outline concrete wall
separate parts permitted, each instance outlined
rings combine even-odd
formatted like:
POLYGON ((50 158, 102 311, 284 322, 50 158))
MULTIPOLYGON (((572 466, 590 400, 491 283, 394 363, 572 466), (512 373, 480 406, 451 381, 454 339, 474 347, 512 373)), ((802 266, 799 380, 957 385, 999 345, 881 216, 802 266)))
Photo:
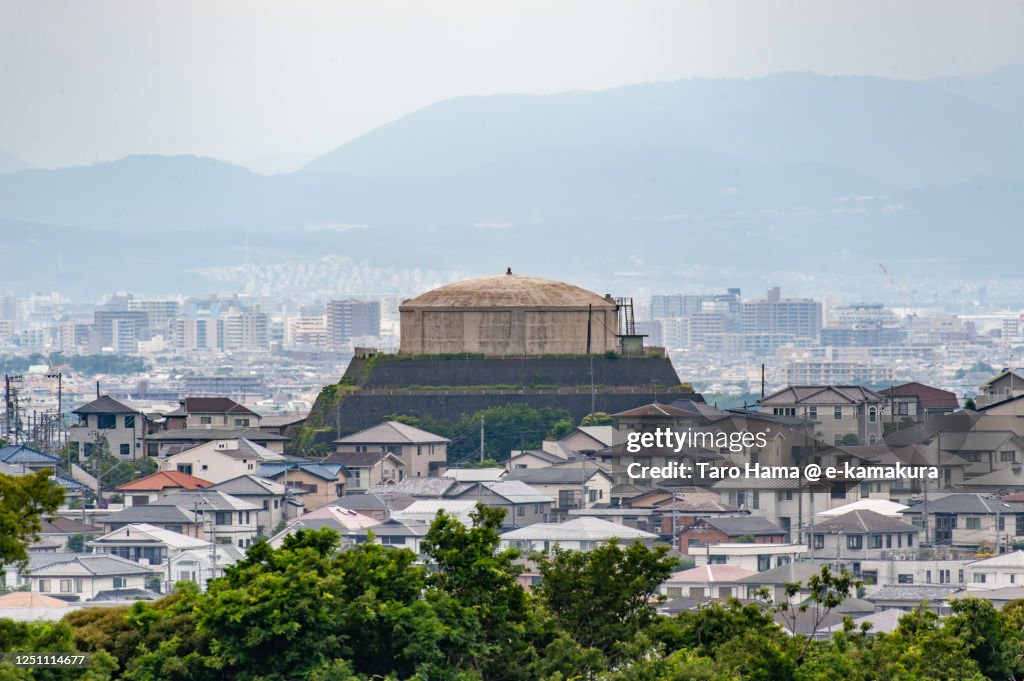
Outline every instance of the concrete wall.
POLYGON ((480 353, 495 356, 515 355, 580 354, 587 352, 588 320, 590 324, 591 352, 602 353, 616 348, 617 313, 615 307, 596 307, 592 310, 557 308, 470 309, 466 308, 440 309, 409 309, 400 311, 402 333, 401 354, 480 353))

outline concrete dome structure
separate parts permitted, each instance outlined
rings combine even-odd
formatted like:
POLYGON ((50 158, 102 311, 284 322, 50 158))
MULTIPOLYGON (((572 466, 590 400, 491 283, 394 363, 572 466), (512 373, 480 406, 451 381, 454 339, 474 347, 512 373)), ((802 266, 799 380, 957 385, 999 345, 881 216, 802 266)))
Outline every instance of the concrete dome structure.
POLYGON ((585 354, 589 351, 595 354, 617 349, 617 304, 609 296, 603 297, 574 285, 540 278, 516 275, 509 270, 506 274, 463 281, 441 287, 404 302, 400 307, 402 354, 482 353, 489 356, 536 356, 548 354, 585 354))

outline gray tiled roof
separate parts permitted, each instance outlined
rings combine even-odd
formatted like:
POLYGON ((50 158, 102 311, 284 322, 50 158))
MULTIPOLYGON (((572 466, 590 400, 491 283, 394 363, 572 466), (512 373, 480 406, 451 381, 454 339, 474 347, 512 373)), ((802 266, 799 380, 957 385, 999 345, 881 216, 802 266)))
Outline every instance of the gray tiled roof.
POLYGON ((921 529, 907 522, 868 510, 855 510, 847 513, 820 521, 811 526, 810 531, 840 531, 846 533, 918 533, 921 529))
POLYGON ((529 484, 580 484, 599 474, 607 475, 597 465, 590 467, 574 466, 570 467, 562 466, 553 466, 545 468, 525 469, 515 470, 509 473, 505 479, 509 481, 517 480, 529 484))
POLYGON ((140 506, 131 506, 109 515, 97 518, 96 522, 106 525, 113 524, 147 523, 152 524, 189 524, 195 522, 195 517, 190 507, 183 508, 178 506, 161 504, 149 504, 140 506))
POLYGON ((384 445, 444 443, 451 442, 447 438, 397 421, 388 421, 336 440, 335 443, 354 444, 380 444, 384 445))
POLYGON ((796 582, 805 583, 813 576, 821 572, 820 566, 805 562, 792 562, 781 566, 739 579, 738 582, 754 585, 782 585, 796 582))
POLYGON ((242 438, 257 442, 264 441, 286 441, 291 438, 272 433, 250 428, 230 429, 183 428, 164 431, 146 436, 145 440, 154 442, 186 440, 200 442, 216 440, 230 440, 242 438))
POLYGON ((139 413, 139 411, 120 402, 108 396, 104 395, 92 401, 73 410, 72 413, 77 414, 130 414, 139 413))
MULTIPOLYGON (((988 498, 987 494, 956 493, 930 499, 927 504, 927 513, 975 514, 984 515, 996 513, 997 507, 1000 513, 1007 512, 1024 512, 1024 504, 1003 502, 988 498)), ((925 512, 925 504, 921 503, 911 506, 901 512, 905 515, 918 515, 925 512)))
POLYGON ((243 496, 266 495, 283 495, 286 491, 284 485, 257 475, 246 474, 217 484, 207 489, 220 491, 230 495, 243 496))
POLYGON ((138 574, 152 574, 153 570, 136 562, 118 556, 106 554, 78 554, 68 560, 48 564, 35 569, 30 573, 34 576, 62 576, 91 575, 96 576, 138 574))
POLYGON ((885 585, 875 592, 865 597, 866 600, 874 602, 883 601, 903 601, 916 604, 922 601, 939 601, 948 600, 958 589, 957 587, 928 585, 885 585))
POLYGON ((258 510, 262 508, 255 504, 238 498, 224 492, 210 488, 202 490, 184 490, 169 495, 148 505, 153 506, 163 505, 180 506, 186 508, 196 508, 201 512, 206 510, 225 511, 247 511, 258 510))
POLYGON ((756 536, 773 535, 781 535, 786 534, 785 530, 763 517, 755 516, 746 516, 742 517, 713 517, 700 519, 705 523, 729 536, 739 536, 748 534, 756 536))
POLYGON ((56 456, 39 451, 25 445, 9 445, 0 448, 0 462, 11 464, 60 464, 60 458, 56 456))

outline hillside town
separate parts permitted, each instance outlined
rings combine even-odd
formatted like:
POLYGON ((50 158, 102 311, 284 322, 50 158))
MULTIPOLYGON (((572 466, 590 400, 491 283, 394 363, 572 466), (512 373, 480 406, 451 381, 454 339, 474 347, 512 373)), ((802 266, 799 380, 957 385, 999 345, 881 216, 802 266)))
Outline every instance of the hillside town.
POLYGON ((6 303, 8 364, 33 351, 31 368, 7 379, 0 473, 17 477, 48 469, 65 496, 59 510, 44 519, 24 565, 3 565, 0 616, 57 619, 75 608, 159 599, 187 581, 204 590, 263 541, 276 549, 299 531, 331 528, 347 548, 371 543, 410 550, 429 568, 431 557, 422 544, 439 512, 469 527, 478 505, 501 511, 500 547, 518 550, 521 586, 533 589, 541 579, 534 554, 559 548, 587 552, 611 542, 667 546, 678 567, 658 588, 658 612, 672 614, 731 599, 802 603, 810 594, 786 590, 826 568, 853 573, 862 585, 855 596, 822 620, 778 621, 791 632, 825 639, 843 628, 843 617, 891 632, 900 614, 924 608, 946 617, 955 599, 973 595, 999 606, 1024 597, 1024 371, 992 368, 983 361, 1012 357, 1018 332, 1008 317, 991 333, 955 317, 897 318, 880 306, 843 306, 825 327, 819 302, 780 298, 779 291, 749 302, 732 290, 725 296, 655 296, 649 321, 635 320, 631 299, 602 296, 568 284, 512 273, 457 282, 403 301, 386 315, 380 302, 339 301, 282 322, 286 338, 275 337, 268 314, 225 301, 220 312, 197 317, 198 300, 181 307, 122 297, 95 310, 93 323, 66 321, 42 327, 36 301, 6 303), (935 468, 935 479, 726 479, 710 474, 678 481, 631 475, 634 468, 810 465, 935 468), (747 374, 787 357, 784 384, 766 380, 752 404, 710 404, 675 358, 693 348, 709 357, 748 357, 747 374), (738 446, 627 446, 639 433, 753 433, 738 446), (145 361, 137 372, 97 379, 89 396, 84 373, 69 368, 75 355, 145 361), (215 366, 243 356, 276 370, 250 383, 237 375, 175 375, 170 366, 215 366), (960 370, 936 369, 934 383, 894 380, 907 367, 938 367, 942 357, 978 358, 960 370), (340 381, 311 384, 324 374, 298 366, 299 356, 339 366, 340 381), (47 410, 47 385, 61 380, 58 411, 47 410), (889 368, 861 372, 875 359, 889 368), (684 341, 665 332, 688 327, 684 341))

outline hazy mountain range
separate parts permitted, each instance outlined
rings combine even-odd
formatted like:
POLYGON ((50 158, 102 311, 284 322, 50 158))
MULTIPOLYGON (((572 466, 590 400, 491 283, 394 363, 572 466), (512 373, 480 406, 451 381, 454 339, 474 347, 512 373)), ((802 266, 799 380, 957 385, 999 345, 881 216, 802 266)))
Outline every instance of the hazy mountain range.
POLYGON ((354 140, 291 173, 266 177, 218 160, 188 156, 133 156, 105 164, 37 171, 0 152, 0 226, 8 254, 0 288, 52 290, 62 288, 90 294, 117 289, 207 291, 211 283, 187 273, 199 267, 274 262, 338 253, 376 265, 495 272, 513 264, 518 270, 597 283, 646 279, 649 285, 673 291, 694 286, 694 277, 722 273, 710 286, 767 281, 778 272, 854 278, 877 260, 909 262, 915 271, 951 279, 1014 277, 1024 213, 1024 65, 984 76, 916 82, 867 77, 828 77, 797 72, 747 80, 689 80, 635 85, 602 92, 466 97, 439 102, 354 140))

